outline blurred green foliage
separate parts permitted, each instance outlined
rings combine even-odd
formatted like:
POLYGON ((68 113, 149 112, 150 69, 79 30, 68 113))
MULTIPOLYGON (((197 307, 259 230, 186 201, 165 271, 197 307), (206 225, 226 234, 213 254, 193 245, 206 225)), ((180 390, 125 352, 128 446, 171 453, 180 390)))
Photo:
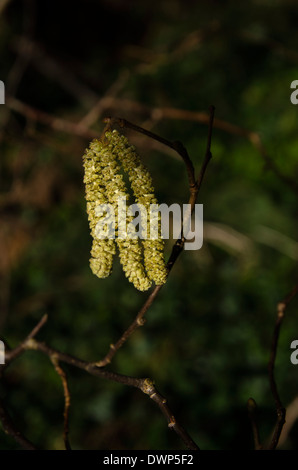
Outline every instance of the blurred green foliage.
MULTIPOLYGON (((208 113, 209 104, 215 104, 217 118, 259 133, 269 156, 281 173, 297 184, 297 109, 290 101, 290 83, 298 77, 297 29, 298 11, 297 2, 260 0, 251 2, 162 0, 158 3, 114 0, 60 2, 56 0, 22 1, 11 0, 0 16, 1 77, 9 93, 32 107, 73 122, 79 122, 96 101, 83 103, 84 95, 76 96, 45 70, 43 60, 32 60, 29 52, 19 54, 24 37, 33 41, 57 64, 100 99, 121 74, 127 75, 115 98, 131 100, 151 109, 169 107, 208 113)), ((266 373, 277 303, 294 287, 297 270, 297 193, 266 166, 263 158, 246 138, 213 128, 212 157, 198 200, 204 204, 205 239, 202 250, 184 252, 174 267, 168 281, 147 316, 147 321, 117 354, 108 369, 133 376, 151 377, 185 428, 202 449, 250 449, 254 447, 245 404, 251 395, 258 404, 261 439, 268 439, 275 423, 275 410, 266 373)), ((38 337, 57 349, 90 361, 102 358, 135 316, 148 294, 137 292, 125 278, 117 261, 112 276, 103 281, 94 277, 89 268, 90 238, 84 198, 82 155, 89 139, 58 131, 1 106, 1 138, 0 177, 1 193, 0 256, 2 335, 13 348, 25 337, 45 312, 50 318, 38 337)), ((158 408, 139 391, 92 377, 65 365, 71 392, 70 441, 74 449, 180 449, 184 446, 170 430, 158 408)), ((6 373, 5 400, 17 425, 41 449, 63 449, 63 395, 61 382, 47 358, 38 353, 28 352, 13 363, 6 373)), ((199 171, 204 155, 208 128, 204 124, 180 119, 152 120, 149 114, 118 105, 101 114, 115 114, 151 129, 165 138, 182 141, 199 171)), ((187 175, 182 162, 172 154, 151 147, 147 139, 137 140, 138 147, 153 176, 160 202, 188 202, 187 175)), ((298 389, 297 368, 290 363, 290 342, 297 338, 297 299, 289 306, 280 337, 276 367, 276 378, 282 401, 286 405, 296 397, 298 389)), ((282 448, 297 449, 297 425, 293 427, 282 448)), ((1 432, 1 449, 18 449, 17 444, 1 432)), ((100 118, 92 128, 99 132, 104 128, 100 118)), ((172 241, 165 248, 169 255, 172 241)))

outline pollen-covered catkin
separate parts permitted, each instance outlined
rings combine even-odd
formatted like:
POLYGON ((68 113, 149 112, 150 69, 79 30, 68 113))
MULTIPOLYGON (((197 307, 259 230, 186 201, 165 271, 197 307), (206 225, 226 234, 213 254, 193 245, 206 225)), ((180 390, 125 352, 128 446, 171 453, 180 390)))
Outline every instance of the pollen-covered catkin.
POLYGON ((115 130, 105 134, 106 138, 112 146, 112 150, 120 161, 125 172, 127 172, 136 203, 144 206, 147 214, 146 219, 143 223, 143 227, 144 235, 142 240, 144 249, 144 261, 146 272, 149 278, 158 285, 165 284, 167 277, 167 271, 164 256, 164 242, 161 236, 160 217, 158 213, 158 235, 156 239, 150 239, 150 208, 151 204, 159 204, 154 193, 154 188, 151 176, 149 172, 142 162, 136 151, 134 146, 130 145, 126 137, 120 134, 115 130))
POLYGON ((100 180, 100 173, 101 169, 100 162, 100 157, 98 152, 94 152, 91 146, 86 151, 83 157, 84 172, 85 194, 87 205, 87 211, 90 229, 93 240, 92 243, 90 265, 92 272, 100 278, 108 277, 112 273, 113 257, 116 251, 115 240, 113 239, 100 239, 95 236, 96 228, 97 224, 100 222, 101 216, 96 216, 96 206, 99 204, 103 204, 108 202, 105 194, 105 189, 100 180))
MULTIPOLYGON (((123 198, 128 202, 129 195, 118 163, 115 155, 112 151, 112 146, 107 143, 95 139, 90 144, 90 150, 96 158, 96 168, 97 166, 96 176, 100 188, 103 188, 101 195, 104 195, 104 201, 101 197, 95 204, 107 203, 111 204, 114 210, 115 220, 115 233, 116 241, 119 252, 120 262, 124 272, 129 281, 133 283, 138 290, 144 291, 149 289, 152 283, 146 274, 143 264, 142 253, 138 238, 130 234, 130 237, 122 239, 118 237, 118 206, 119 198, 123 198)), ((96 239, 96 235, 93 229, 93 225, 90 225, 91 233, 96 239)), ((132 217, 126 217, 126 223, 131 221, 132 217)), ((93 258, 98 259, 95 255, 97 254, 96 249, 94 254, 92 253, 93 258)), ((115 240, 113 240, 115 247, 115 240)))
POLYGON ((167 271, 163 253, 164 243, 161 236, 160 219, 159 213, 150 220, 151 214, 150 205, 154 204, 158 205, 151 177, 141 160, 134 147, 130 145, 127 139, 116 131, 106 132, 101 140, 95 139, 91 142, 83 157, 85 172, 84 179, 86 190, 87 210, 91 234, 93 238, 91 253, 90 266, 93 273, 100 277, 106 277, 112 272, 113 257, 115 253, 117 244, 121 264, 124 272, 129 281, 139 290, 144 291, 149 289, 153 281, 158 285, 165 284, 167 276, 167 271), (118 226, 119 201, 124 201, 128 204, 130 196, 122 174, 123 169, 127 174, 136 203, 146 209, 141 221, 141 231, 142 245, 141 245, 133 223, 133 213, 128 209, 125 213, 124 230, 118 226), (112 223, 114 238, 104 236, 103 224, 110 225, 110 219, 96 209, 103 204, 108 204, 113 208, 112 223), (153 219, 157 229, 157 236, 150 238, 151 230, 150 223, 153 219))

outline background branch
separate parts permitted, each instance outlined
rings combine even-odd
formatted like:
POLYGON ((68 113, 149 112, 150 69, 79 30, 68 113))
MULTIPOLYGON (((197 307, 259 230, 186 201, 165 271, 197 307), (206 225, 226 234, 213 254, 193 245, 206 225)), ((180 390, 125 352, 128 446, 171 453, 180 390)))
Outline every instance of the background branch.
POLYGON ((0 400, 0 420, 2 424, 4 432, 8 435, 12 437, 17 443, 19 443, 22 448, 26 450, 37 450, 35 446, 21 433, 14 423, 4 405, 1 399, 0 400))
POLYGON ((63 434, 64 442, 66 450, 71 450, 71 448, 69 440, 69 419, 70 397, 70 393, 68 385, 66 373, 62 369, 56 356, 51 356, 50 358, 52 362, 57 373, 61 379, 62 384, 63 388, 65 404, 64 405, 64 430, 63 434))
POLYGON ((275 402, 277 417, 276 423, 271 441, 268 448, 271 449, 275 449, 277 446, 281 432, 285 422, 286 411, 281 401, 275 379, 274 371, 277 349, 281 326, 285 315, 285 311, 288 305, 298 292, 298 283, 292 290, 282 301, 278 303, 277 310, 277 316, 273 334, 271 350, 270 357, 268 365, 268 369, 270 385, 272 394, 275 402))
POLYGON ((34 108, 26 104, 15 98, 7 97, 7 106, 12 110, 24 116, 28 121, 38 122, 47 126, 57 131, 64 132, 86 138, 87 139, 92 139, 98 137, 98 132, 91 130, 80 124, 63 119, 59 117, 53 116, 43 111, 34 108))
POLYGON ((248 402, 247 403, 248 414, 250 419, 253 437, 255 450, 260 450, 262 449, 262 445, 260 441, 259 429, 258 426, 256 413, 257 409, 257 406, 255 401, 253 398, 249 398, 248 402))

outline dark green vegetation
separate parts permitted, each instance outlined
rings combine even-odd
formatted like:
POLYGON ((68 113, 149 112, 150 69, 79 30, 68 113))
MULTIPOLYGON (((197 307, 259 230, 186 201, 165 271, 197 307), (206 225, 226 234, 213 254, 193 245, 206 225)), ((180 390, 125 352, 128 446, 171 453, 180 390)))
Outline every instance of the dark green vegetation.
MULTIPOLYGON (((173 118, 171 110, 165 117, 154 108, 167 108, 208 113, 209 104, 214 104, 216 118, 258 133, 269 157, 268 162, 247 137, 214 127, 212 146, 213 156, 197 201, 204 204, 205 239, 202 250, 183 252, 147 316, 147 324, 136 332, 116 355, 108 370, 139 377, 151 377, 185 428, 202 449, 253 449, 253 440, 245 403, 250 396, 257 400, 262 443, 270 436, 275 422, 275 407, 269 385, 267 369, 277 304, 297 283, 297 117, 297 106, 290 104, 290 83, 298 77, 298 7, 294 1, 149 1, 11 1, 0 14, 1 77, 7 87, 7 105, 0 107, 1 140, 0 147, 0 217, 1 336, 14 348, 47 312, 49 319, 37 338, 62 351, 89 361, 100 360, 132 321, 148 294, 135 291, 116 262, 112 276, 103 281, 93 276, 89 267, 90 237, 84 197, 82 155, 89 142, 86 126, 100 134, 103 128, 102 118, 107 115, 121 116, 169 139, 184 142, 198 173, 206 147, 207 125, 191 120, 173 118), (56 118, 79 124, 102 96, 106 98, 94 120, 85 123, 83 132, 58 129, 56 118), (52 116, 47 121, 36 109, 52 116), (29 104, 31 111, 20 106, 29 104)), ((183 444, 168 427, 158 407, 138 390, 92 377, 65 365, 71 393, 70 440, 73 448, 98 449, 183 449, 183 444)), ((28 352, 12 364, 5 375, 5 402, 22 432, 41 449, 63 448, 63 394, 61 382, 48 359, 37 352, 28 352)), ((183 162, 171 151, 133 133, 129 134, 151 171, 160 202, 188 202, 187 178, 183 162)), ((298 392, 298 367, 290 363, 290 342, 298 338, 296 298, 290 305, 281 331, 276 364, 276 378, 283 405, 291 404, 298 392)), ((297 449, 298 427, 294 424, 282 448, 297 449)), ((18 444, 0 432, 1 449, 19 449, 18 444)), ((166 246, 169 255, 172 241, 166 246)))

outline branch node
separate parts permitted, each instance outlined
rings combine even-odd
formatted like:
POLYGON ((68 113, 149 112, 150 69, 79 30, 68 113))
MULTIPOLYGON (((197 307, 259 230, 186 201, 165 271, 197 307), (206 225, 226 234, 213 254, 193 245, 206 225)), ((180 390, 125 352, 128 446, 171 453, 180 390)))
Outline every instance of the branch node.
POLYGON ((283 318, 284 317, 285 307, 286 309, 286 304, 283 302, 279 302, 277 306, 277 310, 278 316, 279 318, 283 318))
POLYGON ((171 420, 168 424, 168 427, 171 428, 175 426, 176 425, 176 421, 174 417, 172 415, 171 420))
POLYGON ((156 392, 155 388, 154 383, 150 378, 146 378, 145 380, 144 378, 142 385, 141 384, 141 389, 143 392, 144 393, 150 396, 150 399, 154 394, 155 396, 156 392))
POLYGON ((25 349, 36 350, 38 349, 38 345, 37 341, 33 338, 29 338, 26 342, 25 340, 24 347, 25 349))
POLYGON ((146 323, 146 319, 144 318, 138 318, 137 320, 137 324, 138 326, 142 326, 146 323))

